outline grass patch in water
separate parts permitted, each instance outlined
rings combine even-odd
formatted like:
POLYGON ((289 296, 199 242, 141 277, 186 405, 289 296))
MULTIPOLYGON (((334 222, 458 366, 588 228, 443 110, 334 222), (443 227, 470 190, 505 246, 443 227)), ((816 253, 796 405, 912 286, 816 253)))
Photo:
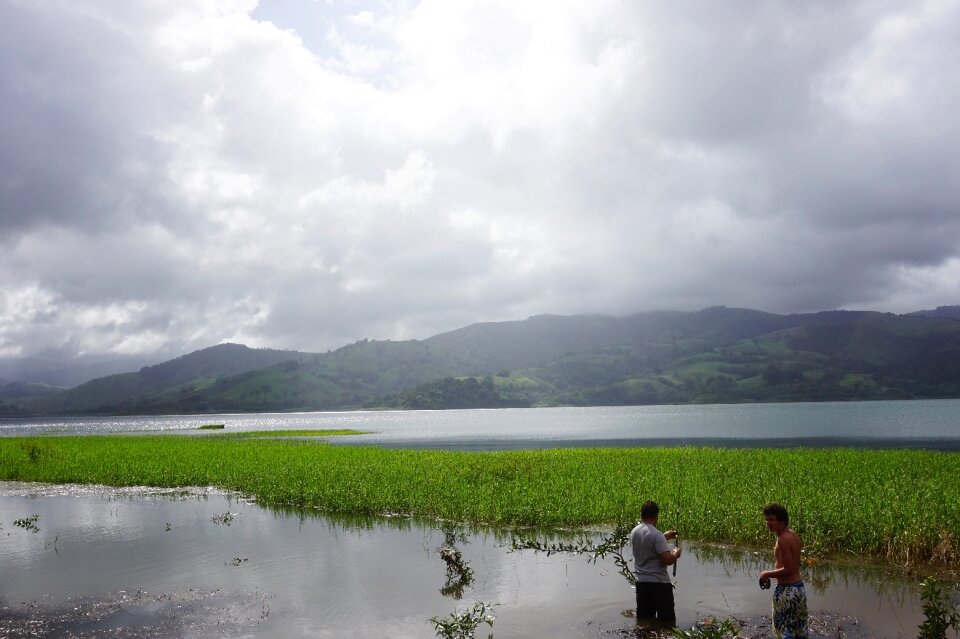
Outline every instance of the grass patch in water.
POLYGON ((207 424, 196 427, 197 430, 219 430, 225 428, 225 424, 207 424))
POLYGON ((689 539, 767 547, 774 541, 764 525, 760 509, 771 500, 785 504, 791 513, 791 525, 818 555, 855 555, 915 563, 960 564, 960 458, 958 454, 911 450, 662 448, 658 449, 572 449, 490 452, 433 451, 334 446, 314 441, 240 438, 219 436, 143 436, 12 437, 0 438, 0 480, 172 487, 213 485, 255 496, 260 503, 315 508, 330 512, 361 514, 405 513, 418 516, 496 525, 563 527, 634 522, 645 499, 654 499, 661 505, 661 528, 673 527, 678 482, 682 479, 683 534, 689 539))
POLYGON ((221 434, 217 437, 230 438, 279 438, 302 437, 339 436, 358 435, 369 434, 369 431, 361 431, 350 429, 327 429, 323 430, 271 430, 241 431, 221 434))

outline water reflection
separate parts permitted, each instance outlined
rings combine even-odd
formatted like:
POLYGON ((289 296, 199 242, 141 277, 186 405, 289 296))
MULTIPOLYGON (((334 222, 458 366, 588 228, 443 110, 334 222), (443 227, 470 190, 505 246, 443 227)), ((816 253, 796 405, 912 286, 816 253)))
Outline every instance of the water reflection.
POLYGON ((474 581, 474 573, 468 562, 464 560, 461 551, 457 548, 458 544, 467 545, 469 541, 466 533, 459 529, 455 524, 445 523, 438 528, 444 534, 444 540, 437 548, 440 557, 446 566, 446 579, 444 586, 440 588, 440 593, 446 597, 451 597, 456 600, 462 599, 464 589, 474 581))
MULTIPOLYGON (((0 484, 0 624, 60 619, 63 624, 80 623, 69 611, 84 606, 104 628, 127 619, 117 605, 140 616, 136 627, 143 637, 149 625, 154 636, 218 636, 220 626, 227 623, 236 633, 259 637, 431 637, 429 619, 478 602, 498 603, 493 634, 499 639, 514 637, 594 637, 631 630, 633 621, 622 614, 633 607, 633 592, 612 561, 587 562, 583 556, 508 551, 512 532, 394 517, 339 516, 288 508, 264 508, 236 496, 208 489, 176 492, 85 487, 74 488, 0 484), (36 534, 12 523, 36 515, 36 534), (230 512, 229 527, 214 519, 230 512), (179 618, 173 613, 179 604, 185 612, 179 618)), ((826 563, 808 569, 812 608, 857 616, 879 637, 914 636, 920 613, 913 581, 886 569, 826 563)), ((769 594, 756 589, 756 573, 769 556, 712 546, 688 544, 677 575, 677 609, 680 622, 688 625, 708 615, 761 616, 769 611, 769 594)), ((599 539, 598 533, 580 533, 570 538, 599 539)))
MULTIPOLYGON (((903 595, 905 591, 918 586, 920 580, 898 568, 875 563, 861 562, 843 562, 824 560, 811 560, 802 567, 805 584, 817 594, 823 596, 836 587, 872 590, 876 597, 883 598, 893 595, 903 595)), ((698 563, 710 563, 723 569, 730 578, 742 574, 755 575, 764 569, 768 569, 774 559, 772 552, 747 551, 714 544, 698 544, 692 546, 690 551, 694 554, 698 563)))

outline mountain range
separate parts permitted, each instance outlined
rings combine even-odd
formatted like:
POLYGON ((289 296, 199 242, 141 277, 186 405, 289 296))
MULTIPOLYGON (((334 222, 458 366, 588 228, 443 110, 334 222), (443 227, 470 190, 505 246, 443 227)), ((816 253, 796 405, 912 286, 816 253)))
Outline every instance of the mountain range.
POLYGON ((596 315, 559 316, 541 315, 518 321, 479 323, 423 340, 363 340, 326 353, 255 349, 237 344, 221 344, 134 372, 106 375, 69 388, 18 381, 0 381, 0 415, 80 415, 341 410, 365 408, 456 408, 561 405, 605 405, 890 399, 960 397, 960 307, 954 306, 902 315, 857 310, 782 315, 747 309, 715 307, 695 312, 658 311, 619 317, 596 315))

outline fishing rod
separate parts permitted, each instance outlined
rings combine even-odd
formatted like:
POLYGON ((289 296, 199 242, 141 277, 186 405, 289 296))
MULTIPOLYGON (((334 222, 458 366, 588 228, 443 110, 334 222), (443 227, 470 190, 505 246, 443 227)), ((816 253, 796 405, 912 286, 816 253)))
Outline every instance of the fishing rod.
MULTIPOLYGON (((676 529, 677 533, 675 537, 675 548, 679 550, 680 530, 681 503, 680 501, 682 489, 682 475, 680 475, 677 486, 677 493, 675 517, 676 529)), ((673 576, 676 577, 677 571, 677 561, 675 560, 673 564, 672 571, 673 576)))

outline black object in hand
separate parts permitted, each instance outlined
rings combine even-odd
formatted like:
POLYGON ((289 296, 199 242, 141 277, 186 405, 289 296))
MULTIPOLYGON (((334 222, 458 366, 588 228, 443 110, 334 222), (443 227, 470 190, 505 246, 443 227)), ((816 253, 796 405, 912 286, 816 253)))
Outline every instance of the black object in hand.
POLYGON ((771 580, 768 578, 763 578, 759 580, 759 585, 761 589, 765 590, 770 588, 771 586, 771 580))

